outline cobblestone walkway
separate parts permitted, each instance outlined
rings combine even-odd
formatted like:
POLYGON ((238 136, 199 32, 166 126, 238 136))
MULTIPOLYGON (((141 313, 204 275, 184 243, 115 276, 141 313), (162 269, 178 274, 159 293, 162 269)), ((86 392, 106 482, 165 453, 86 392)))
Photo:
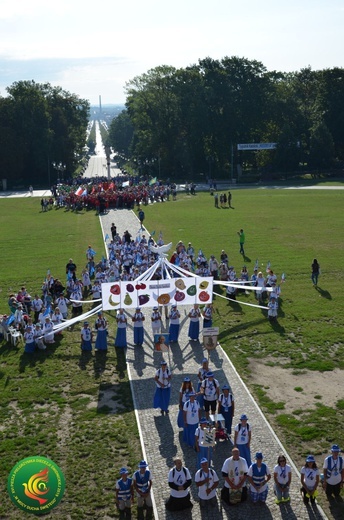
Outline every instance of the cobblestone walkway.
MULTIPOLYGON (((230 384, 234 393, 236 410, 233 425, 237 424, 241 413, 247 413, 252 430, 251 455, 260 450, 264 455, 264 459, 272 472, 280 453, 285 453, 292 469, 291 502, 281 505, 276 505, 273 490, 273 477, 269 484, 269 493, 266 505, 254 505, 250 500, 237 506, 224 506, 219 499, 217 507, 204 510, 200 509, 195 484, 191 489, 193 509, 179 513, 171 513, 165 510, 164 504, 169 495, 167 480, 168 471, 173 465, 173 458, 180 455, 194 478, 196 467, 196 455, 192 448, 187 447, 182 441, 182 432, 177 426, 179 390, 185 376, 189 376, 197 388, 197 373, 204 354, 201 343, 189 342, 187 334, 188 330, 188 307, 180 307, 181 317, 181 330, 178 344, 173 344, 169 357, 169 366, 173 373, 170 412, 169 416, 161 416, 158 410, 153 409, 154 380, 155 370, 160 367, 161 353, 153 351, 152 333, 150 325, 150 311, 146 310, 145 341, 142 348, 134 347, 132 339, 132 326, 128 325, 129 345, 127 351, 127 362, 144 456, 148 462, 152 471, 156 520, 170 519, 181 520, 202 519, 213 520, 230 518, 236 520, 267 520, 271 519, 298 520, 323 519, 327 518, 320 507, 305 506, 300 495, 300 475, 284 448, 276 436, 229 359, 221 347, 211 352, 209 365, 220 384, 230 384)), ((100 218, 104 235, 110 234, 111 222, 115 223, 120 234, 127 229, 135 239, 139 230, 139 222, 134 212, 126 210, 111 211, 100 218)), ((220 479, 219 491, 223 485, 221 470, 224 460, 231 455, 231 441, 224 441, 216 446, 214 453, 214 467, 220 479)), ((163 319, 164 331, 168 332, 165 318, 163 319)), ((166 243, 169 237, 164 237, 166 243)))

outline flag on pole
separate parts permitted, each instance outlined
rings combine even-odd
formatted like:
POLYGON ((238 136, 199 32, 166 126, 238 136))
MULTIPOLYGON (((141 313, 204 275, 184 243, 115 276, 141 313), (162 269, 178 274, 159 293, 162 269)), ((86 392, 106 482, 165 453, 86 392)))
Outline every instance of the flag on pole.
POLYGON ((79 187, 77 191, 75 193, 76 196, 81 196, 83 192, 84 191, 82 187, 79 187))
POLYGON ((155 177, 149 181, 149 184, 150 186, 154 185, 157 181, 157 177, 155 177))

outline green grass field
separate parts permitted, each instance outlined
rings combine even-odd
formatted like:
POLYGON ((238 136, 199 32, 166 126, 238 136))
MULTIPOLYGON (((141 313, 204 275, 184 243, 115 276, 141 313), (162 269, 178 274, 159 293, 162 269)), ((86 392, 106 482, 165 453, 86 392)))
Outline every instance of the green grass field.
MULTIPOLYGON (((328 385, 336 385, 333 369, 344 369, 343 340, 344 326, 342 289, 344 268, 343 239, 343 210, 344 190, 254 190, 233 190, 232 209, 215 209, 213 199, 208 193, 200 193, 193 197, 178 194, 178 201, 145 207, 146 226, 150 232, 163 233, 165 242, 191 241, 196 251, 200 248, 209 256, 212 252, 218 257, 224 248, 237 272, 246 264, 251 275, 257 258, 264 272, 268 260, 280 279, 282 272, 287 276, 282 288, 279 321, 273 327, 261 310, 240 305, 240 300, 255 303, 253 296, 240 296, 234 304, 217 297, 215 303, 215 325, 220 326, 220 341, 245 381, 249 383, 249 361, 256 358, 291 369, 300 376, 299 392, 302 387, 302 374, 308 370, 328 373, 328 385), (312 286, 310 265, 316 256, 322 272, 317 289, 312 286), (245 259, 240 255, 237 232, 242 227, 246 233, 245 259)), ((6 491, 7 476, 14 463, 30 454, 46 455, 61 463, 70 484, 58 509, 60 517, 102 519, 106 513, 113 514, 115 469, 126 463, 133 467, 141 456, 124 357, 111 349, 105 358, 80 359, 79 332, 77 326, 73 332, 64 332, 50 353, 38 352, 29 360, 22 353, 22 346, 16 349, 3 343, 0 348, 0 421, 2 433, 0 468, 1 483, 0 518, 21 519, 23 514, 12 507, 6 491), (105 390, 114 391, 115 413, 101 400, 105 390)), ((65 265, 71 256, 79 268, 85 264, 85 252, 89 243, 101 257, 104 251, 99 220, 94 213, 73 214, 59 209, 40 214, 39 199, 0 199, 2 231, 0 251, 2 260, 0 290, 0 312, 8 312, 7 301, 9 291, 17 291, 24 284, 32 295, 40 289, 48 268, 56 276, 65 281, 65 265)), ((323 453, 332 441, 344 446, 343 422, 344 400, 339 400, 333 409, 322 401, 322 388, 318 387, 319 403, 290 414, 283 413, 283 387, 278 402, 268 400, 264 387, 255 387, 251 389, 292 455, 298 458, 308 452, 323 453)), ((280 385, 279 381, 271 380, 268 385, 280 385)), ((110 336, 115 332, 112 324, 110 336)))

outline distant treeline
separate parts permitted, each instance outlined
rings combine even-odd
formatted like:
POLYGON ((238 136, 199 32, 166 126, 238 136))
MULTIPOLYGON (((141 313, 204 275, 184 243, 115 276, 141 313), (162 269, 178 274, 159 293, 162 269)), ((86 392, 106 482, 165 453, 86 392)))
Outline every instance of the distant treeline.
POLYGON ((77 165, 85 152, 86 132, 89 115, 89 102, 58 87, 53 87, 49 83, 39 84, 32 81, 20 81, 7 88, 8 96, 0 98, 0 180, 6 179, 8 188, 17 186, 26 188, 30 185, 47 187, 56 182, 58 172, 53 168, 53 163, 65 165, 64 178, 69 177, 74 173, 77 165))
POLYGON ((109 134, 110 143, 123 159, 133 161, 140 172, 167 177, 176 176, 187 179, 202 172, 205 176, 214 177, 243 174, 250 169, 266 177, 274 172, 312 171, 343 168, 344 160, 344 69, 336 68, 314 71, 309 68, 290 73, 267 70, 262 63, 237 57, 226 57, 220 60, 215 60, 208 57, 187 68, 179 69, 168 66, 159 66, 129 81, 126 86, 126 109, 111 124, 109 134), (256 151, 237 151, 237 143, 277 143, 276 149, 256 151))

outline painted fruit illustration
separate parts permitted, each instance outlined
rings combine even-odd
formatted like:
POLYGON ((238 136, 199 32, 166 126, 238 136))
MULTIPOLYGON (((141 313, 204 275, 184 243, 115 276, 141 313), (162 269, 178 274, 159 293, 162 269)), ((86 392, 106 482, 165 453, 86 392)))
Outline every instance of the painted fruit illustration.
POLYGON ((114 284, 116 285, 112 285, 110 289, 110 293, 114 295, 119 295, 120 293, 120 285, 118 284, 114 284))
POLYGON ((185 299, 185 295, 184 293, 180 291, 176 291, 175 295, 174 297, 175 301, 180 302, 184 300, 185 299))
POLYGON ((131 284, 127 284, 126 288, 128 292, 133 292, 134 290, 134 286, 131 284))
POLYGON ((199 293, 199 299, 201 302, 205 302, 209 300, 210 298, 210 294, 205 291, 203 291, 199 293))
POLYGON ((135 289, 138 290, 142 290, 146 289, 146 284, 142 283, 138 283, 140 284, 136 284, 135 289))
POLYGON ((124 300, 124 304, 127 305, 131 305, 132 303, 132 299, 129 293, 126 293, 124 300))
POLYGON ((197 292, 196 285, 192 285, 186 290, 188 291, 186 291, 189 296, 194 296, 196 293, 197 292))
POLYGON ((175 281, 175 285, 178 289, 183 290, 186 288, 184 281, 182 279, 178 279, 175 281))
POLYGON ((209 284, 209 282, 205 280, 203 281, 199 284, 199 288, 202 289, 202 290, 207 288, 209 284))
POLYGON ((140 307, 142 305, 144 305, 149 302, 150 298, 151 297, 147 294, 143 294, 145 295, 139 295, 138 298, 140 307))
POLYGON ((166 305, 170 302, 170 298, 169 294, 166 293, 159 296, 158 295, 157 302, 161 305, 166 305))
POLYGON ((110 295, 108 301, 109 304, 114 307, 119 305, 119 302, 115 303, 117 302, 113 302, 112 297, 112 295, 110 295))

